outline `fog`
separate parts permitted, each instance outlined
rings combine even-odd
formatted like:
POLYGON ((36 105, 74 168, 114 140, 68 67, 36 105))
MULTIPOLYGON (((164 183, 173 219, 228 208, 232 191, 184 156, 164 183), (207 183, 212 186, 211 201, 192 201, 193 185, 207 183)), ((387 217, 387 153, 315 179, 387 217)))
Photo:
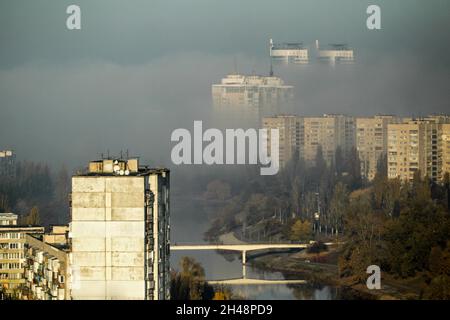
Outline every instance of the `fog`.
POLYGON ((268 41, 271 36, 276 41, 301 41, 311 46, 316 38, 324 43, 346 42, 356 50, 355 65, 338 65, 334 67, 313 63, 307 66, 274 65, 274 72, 295 88, 295 113, 306 115, 329 113, 345 113, 355 115, 372 115, 378 113, 419 115, 449 111, 450 94, 449 2, 445 0, 419 1, 375 1, 382 9, 382 30, 370 31, 365 27, 366 7, 373 2, 352 0, 334 1, 235 1, 210 2, 205 0, 181 1, 75 1, 82 9, 82 31, 65 30, 65 8, 73 1, 5 1, 0 4, 0 149, 11 148, 15 150, 19 160, 45 161, 55 165, 65 164, 72 168, 82 166, 88 161, 108 152, 115 155, 126 150, 153 165, 173 166, 170 161, 170 134, 174 128, 192 128, 194 120, 210 121, 211 113, 211 85, 236 68, 239 73, 269 74, 268 41))

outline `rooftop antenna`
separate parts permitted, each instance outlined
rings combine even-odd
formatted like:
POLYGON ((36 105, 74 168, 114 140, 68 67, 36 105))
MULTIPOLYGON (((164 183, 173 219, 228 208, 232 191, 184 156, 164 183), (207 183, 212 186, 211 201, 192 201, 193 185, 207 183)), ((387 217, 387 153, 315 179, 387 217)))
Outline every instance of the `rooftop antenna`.
POLYGON ((128 161, 129 158, 129 149, 127 149, 126 152, 126 157, 128 161))
POLYGON ((110 153, 108 148, 107 150, 107 158, 109 161, 110 157, 110 153))

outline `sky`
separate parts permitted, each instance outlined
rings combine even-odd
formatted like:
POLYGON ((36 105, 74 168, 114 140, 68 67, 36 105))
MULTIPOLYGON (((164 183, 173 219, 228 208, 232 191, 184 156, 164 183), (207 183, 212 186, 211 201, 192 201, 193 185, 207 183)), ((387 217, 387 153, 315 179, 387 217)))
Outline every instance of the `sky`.
POLYGON ((79 166, 109 150, 114 155, 125 149, 156 165, 167 165, 171 147, 170 134, 174 128, 192 128, 194 120, 208 120, 211 112, 211 84, 219 82, 224 75, 234 70, 235 61, 239 72, 265 74, 269 71, 268 42, 271 37, 277 42, 290 41, 312 45, 317 38, 322 43, 347 43, 356 50, 356 65, 332 68, 314 65, 290 68, 275 65, 275 73, 295 88, 296 112, 300 114, 343 113, 358 115, 389 113, 416 115, 449 112, 450 96, 450 0, 271 0, 161 0, 92 0, 88 1, 20 0, 0 0, 0 149, 13 148, 20 159, 79 166), (69 31, 66 27, 66 7, 75 3, 81 7, 81 30, 69 31), (366 24, 368 4, 378 4, 381 9, 381 30, 367 30, 366 24))

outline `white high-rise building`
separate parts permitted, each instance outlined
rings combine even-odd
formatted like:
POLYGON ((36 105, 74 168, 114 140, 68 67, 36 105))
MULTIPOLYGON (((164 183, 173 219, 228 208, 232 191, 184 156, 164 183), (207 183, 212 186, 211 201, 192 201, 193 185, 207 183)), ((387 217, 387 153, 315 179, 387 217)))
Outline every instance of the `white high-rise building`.
POLYGON ((299 64, 308 64, 309 60, 308 49, 301 43, 274 43, 272 39, 270 39, 269 46, 270 57, 275 60, 279 60, 287 62, 291 62, 299 64))
POLYGON ((169 169, 153 169, 146 167, 139 167, 137 160, 108 160, 90 162, 88 173, 72 176, 70 239, 71 245, 72 299, 118 299, 157 300, 168 299, 170 290, 169 261, 170 248, 169 243, 169 169))
POLYGON ((215 117, 229 123, 238 126, 242 124, 257 128, 260 124, 263 117, 270 116, 289 111, 293 102, 293 87, 285 84, 281 78, 273 76, 266 76, 231 74, 221 80, 221 84, 212 84, 212 94, 215 117))
POLYGON ((319 47, 319 42, 320 41, 316 40, 316 46, 317 54, 319 61, 327 62, 333 65, 337 63, 350 64, 354 63, 355 59, 354 50, 345 44, 331 44, 325 47, 319 47))

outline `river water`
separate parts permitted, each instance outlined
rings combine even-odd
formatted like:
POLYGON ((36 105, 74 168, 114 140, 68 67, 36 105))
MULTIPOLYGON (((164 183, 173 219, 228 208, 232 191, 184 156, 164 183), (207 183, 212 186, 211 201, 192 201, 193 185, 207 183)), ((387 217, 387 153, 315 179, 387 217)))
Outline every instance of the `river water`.
MULTIPOLYGON (((172 198, 171 221, 171 244, 184 243, 196 243, 198 244, 205 243, 202 236, 209 226, 209 218, 203 208, 201 201, 193 201, 189 199, 176 199, 172 198)), ((339 290, 329 286, 312 286, 308 284, 294 285, 287 285, 281 284, 271 285, 232 285, 233 292, 246 299, 279 299, 286 300, 299 299, 303 300, 308 299, 326 300, 337 299, 339 295, 339 290)), ((179 261, 181 257, 186 256, 192 257, 197 261, 201 263, 205 270, 207 280, 238 278, 242 276, 242 265, 240 260, 237 255, 231 254, 226 257, 214 251, 207 251, 171 251, 171 267, 178 270, 179 261)), ((247 277, 265 279, 284 279, 284 276, 278 272, 270 272, 254 268, 247 266, 247 277)))

